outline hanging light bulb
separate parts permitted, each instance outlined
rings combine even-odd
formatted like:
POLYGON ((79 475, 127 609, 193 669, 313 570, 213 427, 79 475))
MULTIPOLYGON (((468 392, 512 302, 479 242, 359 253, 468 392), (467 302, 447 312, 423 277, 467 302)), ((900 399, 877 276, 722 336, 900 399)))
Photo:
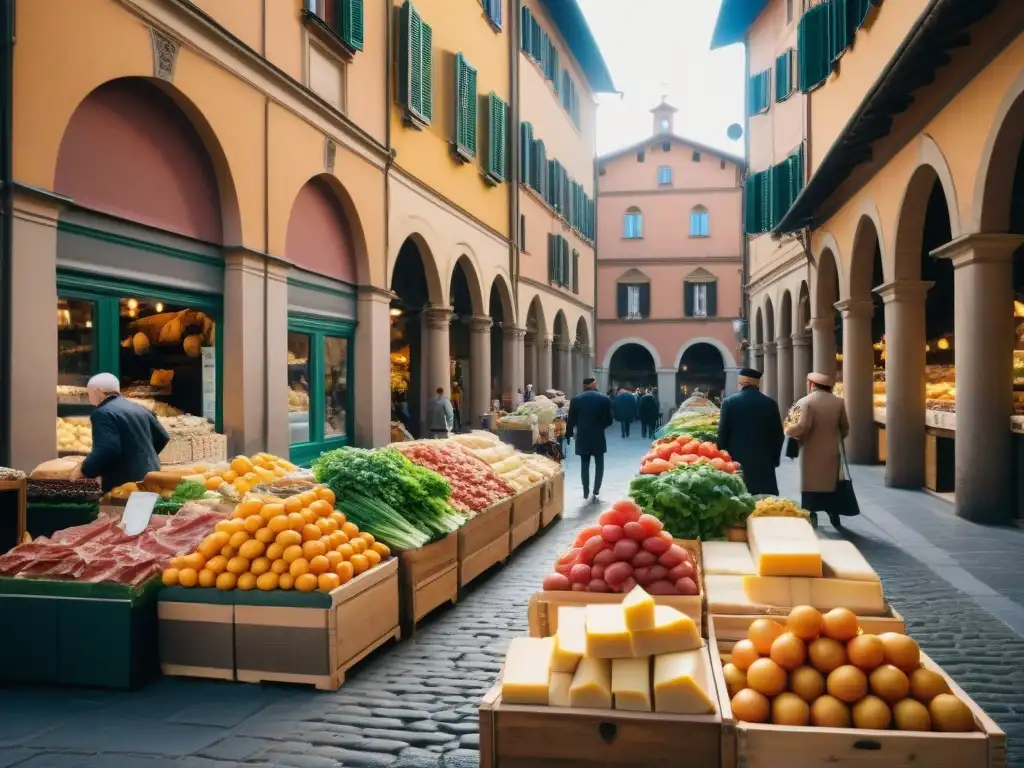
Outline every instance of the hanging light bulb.
POLYGON ((937 345, 938 349, 944 351, 950 349, 950 343, 947 338, 943 337, 937 341, 937 345))
POLYGON ((931 345, 927 343, 926 342, 925 349, 926 353, 932 352, 931 351, 931 345))
POLYGON ((163 312, 164 306, 161 302, 157 302, 155 306, 155 310, 158 314, 159 313, 163 312))
POLYGON ((133 310, 137 309, 138 305, 138 301, 134 298, 130 298, 127 303, 129 310, 133 310))

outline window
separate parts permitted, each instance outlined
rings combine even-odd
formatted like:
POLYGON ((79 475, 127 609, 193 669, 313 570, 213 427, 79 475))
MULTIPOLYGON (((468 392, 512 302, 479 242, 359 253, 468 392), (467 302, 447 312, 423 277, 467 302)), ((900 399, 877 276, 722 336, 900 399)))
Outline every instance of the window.
POLYGON ((637 160, 638 163, 642 163, 645 162, 645 154, 643 151, 639 151, 636 156, 637 160))
POLYGON ((748 115, 751 116, 767 112, 771 103, 770 87, 771 83, 771 69, 750 76, 748 86, 748 115))
POLYGON ((288 316, 288 394, 290 458, 297 463, 305 464, 326 450, 348 444, 351 436, 353 364, 352 335, 355 327, 349 322, 295 314, 288 316))
POLYGON ((650 314, 650 286, 648 282, 642 283, 619 283, 617 287, 617 315, 619 319, 636 320, 646 319, 650 314))
POLYGON ((490 23, 499 31, 502 27, 502 0, 480 0, 490 23))
POLYGON ((520 123, 520 182, 532 187, 532 171, 533 139, 533 133, 532 124, 527 122, 520 123))
POLYGON ((579 99, 575 84, 567 70, 562 70, 562 82, 561 95, 563 107, 570 117, 574 125, 578 128, 580 123, 579 99))
POLYGON ((657 177, 659 185, 668 185, 672 183, 672 169, 667 166, 658 167, 657 177))
POLYGON ((477 155, 477 71, 467 62, 462 53, 458 53, 455 58, 455 96, 454 100, 455 114, 455 133, 453 141, 457 154, 464 159, 471 160, 477 155))
POLYGON ((488 122, 489 126, 488 141, 488 153, 487 178, 494 183, 500 183, 506 179, 506 161, 507 153, 506 136, 507 104, 492 91, 488 97, 488 122))
POLYGON ((698 151, 693 151, 692 156, 692 162, 701 162, 701 153, 698 151))
POLYGON ((802 191, 804 182, 803 150, 802 146, 780 163, 764 171, 751 175, 745 185, 745 202, 744 221, 747 234, 757 234, 770 231, 778 224, 802 191))
POLYGON ((580 254, 575 248, 572 252, 572 269, 571 274, 572 292, 579 295, 579 258, 580 254))
POLYGON ((406 112, 406 121, 413 126, 430 124, 432 117, 432 28, 424 22, 409 0, 401 6, 400 17, 400 35, 401 43, 399 53, 399 99, 406 112))
POLYGON ((548 164, 544 142, 540 139, 536 139, 533 144, 531 155, 532 168, 531 179, 529 186, 547 201, 547 183, 548 173, 547 168, 548 164))
POLYGON ((663 118, 660 122, 660 128, 663 133, 667 133, 669 130, 671 125, 669 119, 663 118))
POLYGON ((806 94, 826 81, 844 52, 852 45, 857 32, 871 16, 877 0, 825 0, 809 9, 800 17, 797 36, 797 74, 799 89, 806 94))
POLYGON ((776 102, 781 102, 787 99, 795 90, 795 82, 793 65, 794 57, 794 49, 788 49, 776 59, 775 72, 776 72, 775 89, 775 98, 776 102))
POLYGON ((699 282, 684 281, 684 316, 689 317, 700 318, 713 317, 717 316, 717 283, 712 280, 703 280, 699 282))
POLYGON ((690 237, 709 237, 709 214, 707 209, 702 206, 698 206, 690 212, 690 237))
POLYGON ((721 161, 720 159, 720 169, 725 171, 726 167, 726 162, 723 158, 721 161))
POLYGON ((745 182, 744 207, 744 226, 746 234, 750 235, 763 233, 770 230, 769 175, 771 169, 751 174, 745 182))
POLYGON ((643 235, 643 218, 640 210, 634 207, 627 210, 624 219, 624 233, 623 237, 627 239, 640 239, 643 235))
POLYGON ((671 151, 671 143, 669 142, 663 142, 661 146, 662 150, 662 151, 667 153, 671 151))
POLYGON ((307 16, 315 18, 317 22, 331 31, 350 53, 364 50, 364 13, 363 0, 305 0, 305 9, 307 16))
POLYGON ((570 283, 569 269, 570 265, 570 256, 568 240, 558 235, 548 234, 549 283, 562 287, 567 287, 570 283))
POLYGON ((549 36, 545 35, 546 43, 544 54, 543 66, 546 78, 553 84, 556 91, 558 91, 559 57, 559 52, 553 41, 549 36))

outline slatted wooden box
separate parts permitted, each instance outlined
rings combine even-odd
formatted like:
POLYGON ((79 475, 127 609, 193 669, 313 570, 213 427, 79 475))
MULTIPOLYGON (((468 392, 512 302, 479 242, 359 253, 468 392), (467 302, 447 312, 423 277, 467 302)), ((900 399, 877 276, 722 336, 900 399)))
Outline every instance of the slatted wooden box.
POLYGON ((565 477, 564 472, 559 472, 544 484, 543 505, 541 516, 541 526, 546 527, 563 515, 564 507, 564 491, 565 477))
MULTIPOLYGON (((711 616, 709 622, 709 646, 722 719, 722 768, 778 768, 783 764, 788 768, 830 768, 834 766, 863 766, 873 768, 904 768, 911 766, 934 768, 1004 768, 1006 764, 1005 734, 963 690, 933 661, 922 652, 922 664, 944 676, 952 691, 972 710, 978 730, 971 733, 908 732, 904 731, 781 726, 738 722, 733 716, 722 669, 723 657, 727 660, 734 641, 722 639, 719 635, 735 636, 743 623, 748 627, 757 617, 727 617, 727 624, 719 617, 711 616)), ((898 631, 889 620, 872 617, 860 617, 863 631, 874 633, 898 631)))
POLYGON ((211 589, 166 587, 161 591, 158 606, 158 631, 160 667, 164 675, 230 680, 235 680, 234 647, 234 592, 211 589))
POLYGON ((510 552, 516 549, 537 533, 541 526, 541 514, 543 506, 544 485, 539 483, 516 495, 513 499, 510 527, 510 552))
POLYGON ((399 553, 399 569, 401 625, 403 636, 409 637, 413 634, 416 624, 433 610, 446 603, 456 603, 458 596, 458 533, 454 532, 443 539, 421 548, 399 553))
POLYGON ((460 589, 467 585, 497 563, 506 561, 510 552, 510 527, 513 504, 513 497, 498 503, 476 515, 458 530, 458 580, 460 589))

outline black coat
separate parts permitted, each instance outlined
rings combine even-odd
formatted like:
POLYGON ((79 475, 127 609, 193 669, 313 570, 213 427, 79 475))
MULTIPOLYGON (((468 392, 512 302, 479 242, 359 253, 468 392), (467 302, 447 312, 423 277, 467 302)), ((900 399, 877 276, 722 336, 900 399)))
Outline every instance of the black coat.
POLYGON ((566 426, 566 435, 572 437, 575 429, 575 453, 580 456, 603 455, 607 451, 605 431, 613 422, 611 401, 607 396, 595 390, 589 390, 577 394, 571 399, 566 426))
POLYGON ((781 417, 776 402, 753 387, 748 387, 724 400, 721 408, 717 444, 720 449, 728 451, 734 460, 740 463, 744 479, 750 494, 779 494, 775 470, 780 464, 784 435, 781 417))
POLYGON ((637 398, 632 392, 620 392, 615 397, 613 402, 614 418, 621 422, 626 422, 630 423, 636 420, 638 407, 637 398))
POLYGON ((102 477, 102 490, 107 491, 124 483, 142 480, 148 472, 160 469, 159 453, 169 443, 169 436, 154 414, 138 404, 119 396, 113 396, 108 398, 95 409, 91 416, 93 439, 93 449, 82 463, 82 474, 88 478, 102 477))
POLYGON ((648 423, 652 423, 657 420, 659 413, 659 404, 657 399, 651 394, 645 394, 639 399, 638 408, 638 414, 640 421, 648 423))

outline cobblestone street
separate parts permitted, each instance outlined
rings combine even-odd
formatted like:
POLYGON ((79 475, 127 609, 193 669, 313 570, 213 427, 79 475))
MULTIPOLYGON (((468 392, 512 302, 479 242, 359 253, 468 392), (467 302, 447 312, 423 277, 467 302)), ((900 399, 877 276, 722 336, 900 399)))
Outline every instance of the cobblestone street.
MULTIPOLYGON (((566 516, 524 547, 505 566, 482 578, 458 604, 431 618, 413 639, 385 648, 355 670, 338 693, 320 693, 306 688, 163 679, 136 693, 25 689, 0 692, 0 765, 30 768, 148 768, 245 766, 459 768, 478 765, 477 700, 494 682, 508 638, 527 632, 526 605, 556 554, 602 506, 582 503, 577 459, 566 461, 566 516)), ((1024 531, 980 528, 954 518, 945 502, 920 494, 884 490, 877 468, 855 470, 863 516, 849 522, 847 536, 860 547, 882 577, 889 599, 903 615, 913 636, 1008 732, 1008 766, 1024 766, 1024 592, 1020 580, 1024 551, 1024 531)), ((602 498, 611 502, 624 492, 647 443, 636 436, 624 440, 612 435, 602 498)), ((789 461, 780 473, 784 492, 797 498, 798 469, 789 461)))

